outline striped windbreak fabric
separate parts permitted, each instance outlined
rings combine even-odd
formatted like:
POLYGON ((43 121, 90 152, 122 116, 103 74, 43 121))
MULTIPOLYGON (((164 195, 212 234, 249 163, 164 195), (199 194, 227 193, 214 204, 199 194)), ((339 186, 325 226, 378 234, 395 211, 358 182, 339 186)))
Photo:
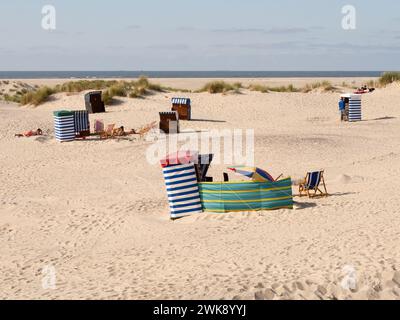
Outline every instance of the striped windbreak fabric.
POLYGON ((170 166, 163 168, 163 172, 168 196, 171 218, 178 218, 189 215, 202 212, 202 207, 200 199, 198 184, 194 164, 190 163, 188 164, 170 166))
POLYGON ((273 182, 235 182, 213 183, 199 183, 200 195, 204 211, 221 213, 228 212, 257 211, 287 208, 292 209, 293 205, 292 183, 290 178, 273 182))
POLYGON ((81 110, 77 111, 73 111, 74 115, 75 133, 79 134, 81 132, 90 131, 90 127, 88 111, 84 110, 81 110))

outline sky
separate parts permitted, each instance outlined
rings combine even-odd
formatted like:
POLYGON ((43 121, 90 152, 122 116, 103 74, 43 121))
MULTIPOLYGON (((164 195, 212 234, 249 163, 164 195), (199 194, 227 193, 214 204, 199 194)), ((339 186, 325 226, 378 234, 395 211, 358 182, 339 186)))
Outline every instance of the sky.
POLYGON ((282 0, 145 0, 83 0, 0 0, 0 70, 5 71, 143 70, 172 71, 198 70, 203 71, 219 70, 250 71, 341 71, 400 70, 400 1, 392 0, 282 0), (43 5, 52 5, 56 10, 56 30, 46 30, 42 28, 42 9, 43 5), (342 29, 342 7, 346 5, 352 5, 356 10, 356 28, 351 30, 342 29))

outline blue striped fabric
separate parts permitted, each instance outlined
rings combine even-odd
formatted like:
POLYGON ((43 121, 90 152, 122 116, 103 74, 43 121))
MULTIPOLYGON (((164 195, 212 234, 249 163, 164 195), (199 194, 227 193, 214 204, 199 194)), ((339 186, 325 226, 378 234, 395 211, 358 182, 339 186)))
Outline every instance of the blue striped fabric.
POLYGON ((202 207, 194 164, 190 163, 191 164, 178 165, 166 167, 163 169, 163 173, 165 181, 170 209, 171 218, 175 219, 193 214, 202 212, 202 207))
POLYGON ((190 105, 191 104, 191 100, 188 98, 172 98, 172 104, 186 105, 190 105))
POLYGON ((55 134, 56 139, 62 142, 73 141, 75 138, 75 128, 74 115, 72 114, 73 115, 58 117, 59 116, 54 116, 54 120, 55 134))
POLYGON ((74 119, 75 129, 76 134, 78 134, 81 132, 88 131, 90 130, 90 126, 89 119, 88 111, 84 110, 81 110, 77 111, 73 111, 74 115, 74 119))
POLYGON ((349 103, 349 122, 354 122, 363 120, 362 119, 362 108, 361 110, 362 104, 361 99, 361 95, 351 95, 349 103))
POLYGON ((319 171, 317 172, 308 173, 310 174, 308 183, 307 181, 306 189, 314 189, 319 185, 321 178, 321 172, 319 171))

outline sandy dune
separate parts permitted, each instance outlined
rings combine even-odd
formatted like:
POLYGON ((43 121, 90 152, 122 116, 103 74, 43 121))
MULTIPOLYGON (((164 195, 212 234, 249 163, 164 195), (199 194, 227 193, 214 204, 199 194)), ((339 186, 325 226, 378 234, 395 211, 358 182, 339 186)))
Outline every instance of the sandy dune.
MULTIPOLYGON (((169 220, 167 200, 160 166, 147 163, 144 154, 151 143, 135 137, 121 140, 83 141, 61 144, 53 138, 52 111, 59 109, 83 109, 83 93, 72 95, 58 94, 45 104, 36 108, 0 104, 0 244, 0 298, 35 299, 321 299, 400 299, 400 139, 400 86, 396 84, 365 96, 363 102, 364 121, 357 123, 340 123, 337 108, 338 94, 330 93, 257 93, 244 90, 242 94, 212 95, 205 93, 184 94, 192 99, 194 121, 182 123, 183 130, 236 129, 255 129, 255 164, 268 170, 275 176, 283 173, 297 180, 311 169, 326 169, 327 186, 331 196, 325 199, 296 198, 295 210, 234 214, 202 214, 173 222, 169 220), (42 268, 52 265, 56 271, 56 289, 42 289, 42 268), (46 136, 34 138, 14 138, 15 133, 39 127, 46 132, 46 136), (344 290, 341 285, 350 267, 354 269, 357 285, 353 290, 344 290)), ((153 94, 145 99, 122 99, 105 114, 91 117, 131 128, 137 128, 158 118, 158 111, 169 110, 172 93, 153 94)), ((210 169, 215 178, 221 178, 225 165, 215 165, 210 169)), ((196 80, 184 79, 182 85, 197 87, 196 80)))

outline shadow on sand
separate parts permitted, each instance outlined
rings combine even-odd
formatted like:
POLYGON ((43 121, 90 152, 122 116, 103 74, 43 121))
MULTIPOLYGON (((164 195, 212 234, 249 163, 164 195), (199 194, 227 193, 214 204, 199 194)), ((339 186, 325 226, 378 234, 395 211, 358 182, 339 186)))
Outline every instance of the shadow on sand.
POLYGON ((297 210, 302 210, 304 209, 316 207, 317 205, 316 203, 308 202, 302 202, 294 201, 293 203, 297 210))
POLYGON ((396 117, 388 116, 384 117, 382 117, 373 119, 365 120, 366 122, 371 121, 379 121, 390 120, 397 119, 396 117))
POLYGON ((226 121, 222 120, 205 119, 204 119, 192 119, 189 121, 194 122, 204 122, 219 123, 226 123, 226 121))

